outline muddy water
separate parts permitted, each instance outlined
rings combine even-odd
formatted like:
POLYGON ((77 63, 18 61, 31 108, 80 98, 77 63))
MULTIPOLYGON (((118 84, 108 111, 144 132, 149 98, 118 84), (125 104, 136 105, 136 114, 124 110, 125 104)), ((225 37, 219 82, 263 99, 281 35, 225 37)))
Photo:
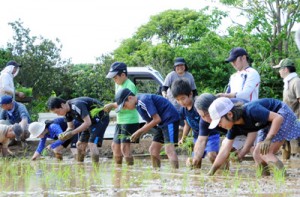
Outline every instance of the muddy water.
POLYGON ((256 172, 253 161, 243 161, 241 164, 237 163, 232 164, 229 171, 220 171, 213 177, 205 176, 210 166, 208 161, 204 159, 202 170, 191 170, 185 167, 185 157, 180 157, 180 169, 176 170, 171 170, 167 160, 163 160, 161 170, 154 170, 150 168, 150 162, 149 158, 141 158, 135 160, 135 166, 131 167, 124 166, 119 168, 113 164, 111 159, 102 159, 97 166, 93 165, 88 158, 84 163, 77 163, 72 160, 66 160, 58 163, 54 159, 48 158, 44 160, 32 162, 25 159, 7 160, 0 160, 0 195, 3 196, 300 196, 300 183, 299 179, 300 175, 300 159, 294 158, 289 162, 284 162, 287 169, 287 174, 285 177, 279 176, 273 176, 261 178, 256 178, 256 172))

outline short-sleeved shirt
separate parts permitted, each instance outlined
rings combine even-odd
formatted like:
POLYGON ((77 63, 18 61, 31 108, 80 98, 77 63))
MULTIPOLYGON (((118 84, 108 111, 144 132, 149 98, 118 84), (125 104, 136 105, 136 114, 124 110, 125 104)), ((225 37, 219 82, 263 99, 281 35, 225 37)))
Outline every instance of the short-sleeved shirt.
POLYGON ((156 114, 160 115, 161 121, 159 124, 161 126, 165 126, 171 123, 173 123, 180 120, 179 114, 175 107, 165 98, 161 96, 152 94, 141 94, 136 98, 138 98, 137 109, 142 118, 147 122, 151 122, 153 118, 151 117, 156 114))
POLYGON ((96 108, 100 108, 104 106, 103 105, 102 102, 101 102, 96 99, 88 97, 79 97, 67 101, 67 105, 68 103, 70 107, 70 111, 65 115, 67 122, 70 122, 75 119, 76 120, 82 123, 84 118, 87 116, 91 116, 90 117, 93 125, 96 121, 97 123, 96 119, 102 118, 104 116, 104 112, 102 111, 97 115, 94 117, 92 117, 90 113, 92 109, 96 108))
POLYGON ((254 101, 258 99, 259 97, 259 92, 260 76, 258 72, 253 68, 248 66, 245 70, 239 71, 231 75, 229 83, 229 88, 228 93, 235 92, 237 93, 235 98, 241 98, 250 101, 254 101))
MULTIPOLYGON (((120 113, 117 113, 117 124, 134 124, 139 122, 139 118, 138 113, 136 109, 132 110, 129 110, 123 109, 118 112, 120 113)), ((136 95, 137 95, 137 89, 134 83, 129 79, 128 79, 121 85, 115 84, 115 93, 117 93, 120 89, 127 88, 136 95)))
POLYGON ((191 73, 187 72, 184 73, 184 75, 180 76, 175 72, 177 71, 171 71, 166 77, 163 86, 169 87, 168 91, 167 89, 167 94, 168 98, 171 102, 178 110, 180 109, 180 105, 178 104, 176 100, 173 96, 171 92, 171 86, 172 84, 175 80, 184 78, 189 81, 190 85, 192 90, 196 90, 196 87, 193 75, 191 73))
POLYGON ((270 126, 271 122, 268 121, 269 116, 270 112, 278 112, 278 110, 282 107, 282 103, 280 100, 269 98, 265 98, 263 99, 259 99, 255 101, 247 103, 244 105, 242 117, 244 121, 244 125, 234 125, 231 130, 228 131, 227 136, 228 139, 233 140, 236 136, 241 135, 246 135, 250 132, 255 132, 266 127, 270 126))
MULTIPOLYGON (((201 119, 199 124, 199 128, 200 132, 199 131, 199 136, 210 136, 221 133, 227 133, 227 130, 222 128, 218 126, 217 127, 213 129, 209 129, 209 127, 210 123, 207 122, 202 119, 201 119)), ((234 103, 239 103, 237 102, 243 103, 247 103, 248 101, 244 99, 236 98, 230 98, 230 100, 234 103)))
POLYGON ((189 111, 187 108, 183 107, 180 108, 180 118, 184 120, 185 120, 192 129, 193 133, 193 137, 196 138, 198 137, 199 133, 199 128, 200 116, 197 111, 195 107, 193 106, 189 111))
POLYGON ((23 118, 27 118, 28 122, 30 122, 30 116, 24 104, 17 102, 13 101, 13 109, 11 110, 1 110, 0 115, 0 119, 5 120, 9 120, 10 123, 13 124, 21 122, 23 118))
POLYGON ((288 82, 288 88, 283 91, 283 100, 292 110, 296 115, 299 120, 300 116, 300 104, 298 99, 300 98, 300 79, 298 76, 293 78, 288 82))

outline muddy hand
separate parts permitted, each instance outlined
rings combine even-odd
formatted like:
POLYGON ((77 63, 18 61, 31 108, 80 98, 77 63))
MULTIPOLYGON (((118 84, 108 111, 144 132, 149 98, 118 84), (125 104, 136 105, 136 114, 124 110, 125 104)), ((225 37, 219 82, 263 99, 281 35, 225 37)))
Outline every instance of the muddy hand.
POLYGON ((74 130, 69 130, 64 132, 60 134, 59 133, 58 139, 64 141, 69 139, 72 138, 73 134, 74 135, 72 131, 74 130))
POLYGON ((113 108, 113 104, 111 103, 106 105, 103 107, 104 112, 105 111, 106 112, 110 112, 113 108))
POLYGON ((140 133, 136 132, 134 133, 133 133, 130 139, 131 142, 135 142, 139 139, 140 135, 140 133))
POLYGON ((260 153, 263 155, 267 154, 269 151, 269 150, 271 143, 271 139, 265 139, 260 145, 260 153))

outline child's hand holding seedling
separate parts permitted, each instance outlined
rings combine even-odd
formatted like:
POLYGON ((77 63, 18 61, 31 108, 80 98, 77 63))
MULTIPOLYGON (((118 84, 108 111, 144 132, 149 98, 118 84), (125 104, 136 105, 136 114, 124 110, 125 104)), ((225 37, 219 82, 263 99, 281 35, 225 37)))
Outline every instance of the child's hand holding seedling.
POLYGON ((58 139, 64 141, 65 141, 73 137, 74 133, 73 135, 73 130, 68 130, 64 132, 60 134, 59 133, 58 139))

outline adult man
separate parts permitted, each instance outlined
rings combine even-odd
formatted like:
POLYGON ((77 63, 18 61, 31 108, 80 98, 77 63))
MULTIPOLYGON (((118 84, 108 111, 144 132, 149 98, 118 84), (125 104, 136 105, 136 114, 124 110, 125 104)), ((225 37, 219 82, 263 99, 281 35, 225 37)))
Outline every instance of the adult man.
MULTIPOLYGON (((284 83, 283 98, 283 102, 285 102, 293 111, 299 120, 300 116, 300 79, 297 74, 296 72, 296 68, 294 63, 291 59, 285 58, 287 59, 282 59, 278 65, 272 67, 279 70, 280 77, 282 78, 284 83)), ((296 139, 298 140, 293 140, 291 144, 285 144, 285 146, 291 146, 291 153, 294 154, 299 152, 298 148, 299 150, 300 139, 296 139)))
POLYGON ((3 120, 7 122, 7 124, 13 124, 17 123, 21 126, 22 130, 22 139, 23 141, 27 138, 29 137, 28 125, 30 121, 30 116, 24 104, 14 101, 12 96, 10 95, 4 95, 0 97, 0 104, 2 109, 0 113, 0 120, 3 120))
POLYGON ((18 62, 12 60, 7 63, 5 68, 1 71, 0 78, 0 96, 5 95, 10 95, 14 97, 17 96, 24 99, 25 95, 23 92, 16 92, 13 80, 14 76, 15 78, 19 72, 21 65, 17 63, 18 62))
POLYGON ((91 111, 96 108, 100 108, 104 105, 98 100, 93 98, 87 97, 80 97, 69 100, 65 100, 61 98, 57 97, 53 97, 48 100, 47 105, 49 110, 54 113, 60 116, 65 116, 67 121, 68 126, 67 130, 63 133, 59 135, 59 139, 64 141, 69 139, 78 133, 82 132, 80 138, 77 143, 77 161, 83 162, 87 146, 89 147, 91 154, 92 162, 97 163, 99 162, 99 152, 98 147, 101 147, 102 145, 104 134, 109 122, 109 118, 108 114, 101 110, 93 116, 91 115, 91 111), (76 128, 72 120, 77 120, 82 123, 81 125, 76 128))
MULTIPOLYGON (((231 50, 229 57, 224 61, 231 64, 235 69, 237 71, 231 75, 226 92, 217 94, 218 97, 236 98, 243 99, 248 101, 252 101, 257 100, 259 96, 259 92, 260 76, 256 70, 250 66, 250 58, 246 50, 240 47, 236 47, 231 50)), ((245 136, 238 136, 234 142, 234 148, 238 150, 241 149, 244 144, 245 136)))

